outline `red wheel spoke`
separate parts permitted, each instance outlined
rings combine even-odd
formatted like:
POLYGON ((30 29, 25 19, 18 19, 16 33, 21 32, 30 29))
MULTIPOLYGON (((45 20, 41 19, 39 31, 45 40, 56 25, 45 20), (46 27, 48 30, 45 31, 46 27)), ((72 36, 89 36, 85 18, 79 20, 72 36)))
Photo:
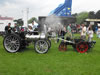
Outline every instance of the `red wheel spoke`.
POLYGON ((79 42, 81 43, 78 43, 76 47, 77 51, 81 53, 85 53, 88 49, 88 47, 87 43, 83 42, 79 42))

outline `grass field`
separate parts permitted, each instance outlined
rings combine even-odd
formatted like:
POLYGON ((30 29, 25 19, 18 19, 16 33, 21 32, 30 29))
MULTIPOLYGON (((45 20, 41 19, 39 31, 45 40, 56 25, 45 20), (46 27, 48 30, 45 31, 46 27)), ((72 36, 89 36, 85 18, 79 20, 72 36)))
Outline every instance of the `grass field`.
POLYGON ((87 54, 82 54, 75 52, 71 46, 68 46, 68 51, 64 52, 62 52, 58 51, 58 45, 60 44, 54 44, 56 43, 52 42, 52 46, 50 50, 49 50, 47 54, 37 54, 34 50, 34 49, 33 45, 31 45, 24 50, 20 52, 14 53, 9 53, 4 50, 3 46, 2 42, 3 44, 3 39, 4 38, 0 37, 0 75, 100 75, 100 39, 97 39, 95 36, 94 39, 97 42, 93 50, 91 51, 87 54))

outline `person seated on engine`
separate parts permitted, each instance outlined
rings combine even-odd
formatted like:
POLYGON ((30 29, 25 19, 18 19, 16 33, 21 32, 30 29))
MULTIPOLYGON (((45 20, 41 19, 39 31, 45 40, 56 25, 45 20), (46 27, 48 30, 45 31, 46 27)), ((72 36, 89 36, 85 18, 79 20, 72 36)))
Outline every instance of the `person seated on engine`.
POLYGON ((15 32, 20 32, 19 26, 15 23, 13 30, 15 32))
POLYGON ((11 34, 11 29, 12 31, 11 24, 12 23, 8 23, 8 24, 5 28, 5 33, 7 34, 11 34))
POLYGON ((29 32, 33 32, 34 30, 33 31, 32 26, 28 25, 28 30, 29 32))
POLYGON ((34 25, 34 20, 31 25, 30 23, 28 26, 28 31, 37 35, 38 33, 37 27, 38 26, 34 25))

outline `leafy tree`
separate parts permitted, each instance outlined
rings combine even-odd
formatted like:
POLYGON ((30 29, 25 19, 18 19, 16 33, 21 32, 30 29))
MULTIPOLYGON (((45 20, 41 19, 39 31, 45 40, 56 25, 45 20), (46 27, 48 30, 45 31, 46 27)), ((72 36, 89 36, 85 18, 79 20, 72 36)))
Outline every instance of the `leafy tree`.
POLYGON ((14 22, 16 22, 18 26, 22 26, 23 24, 23 20, 21 19, 17 19, 19 20, 14 20, 14 22))
POLYGON ((77 24, 80 24, 84 22, 86 18, 87 20, 88 16, 88 12, 83 12, 79 13, 76 17, 77 21, 77 24))
POLYGON ((27 21, 29 22, 27 23, 32 23, 33 21, 38 22, 38 20, 34 17, 33 17, 27 21))
POLYGON ((91 19, 95 19, 96 17, 95 12, 94 11, 90 11, 89 14, 88 18, 91 19))
POLYGON ((75 17, 79 14, 76 13, 74 14, 71 15, 75 17))
POLYGON ((98 10, 96 14, 96 18, 99 19, 100 19, 100 10, 98 10))

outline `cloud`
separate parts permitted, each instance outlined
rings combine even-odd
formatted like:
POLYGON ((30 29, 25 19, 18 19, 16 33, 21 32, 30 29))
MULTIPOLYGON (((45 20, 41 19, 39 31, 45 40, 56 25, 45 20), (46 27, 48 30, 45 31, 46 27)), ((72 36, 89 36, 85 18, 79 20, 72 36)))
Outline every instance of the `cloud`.
POLYGON ((99 10, 100 10, 99 6, 100 8, 99 2, 100 4, 100 0, 73 0, 72 11, 74 13, 85 11, 95 11, 95 12, 99 10))
POLYGON ((55 1, 47 0, 49 1, 45 0, 41 0, 43 1, 37 0, 6 0, 2 1, 2 3, 0 9, 1 9, 0 12, 1 15, 6 15, 16 17, 21 17, 19 16, 23 15, 22 10, 27 9, 25 8, 29 8, 30 11, 29 16, 47 16, 51 10, 55 9, 59 4, 60 3, 64 2, 62 1, 64 0, 53 0, 55 1))
MULTIPOLYGON (((64 2, 64 0, 0 0, 0 15, 9 16, 16 17, 14 18, 19 18, 23 17, 23 13, 22 11, 27 8, 29 8, 29 18, 35 16, 35 17, 40 16, 46 16, 54 9, 60 4, 64 2)), ((83 11, 96 11, 100 9, 99 6, 100 8, 99 4, 100 2, 99 0, 71 0, 73 1, 72 6, 72 13, 75 13, 83 11)))

